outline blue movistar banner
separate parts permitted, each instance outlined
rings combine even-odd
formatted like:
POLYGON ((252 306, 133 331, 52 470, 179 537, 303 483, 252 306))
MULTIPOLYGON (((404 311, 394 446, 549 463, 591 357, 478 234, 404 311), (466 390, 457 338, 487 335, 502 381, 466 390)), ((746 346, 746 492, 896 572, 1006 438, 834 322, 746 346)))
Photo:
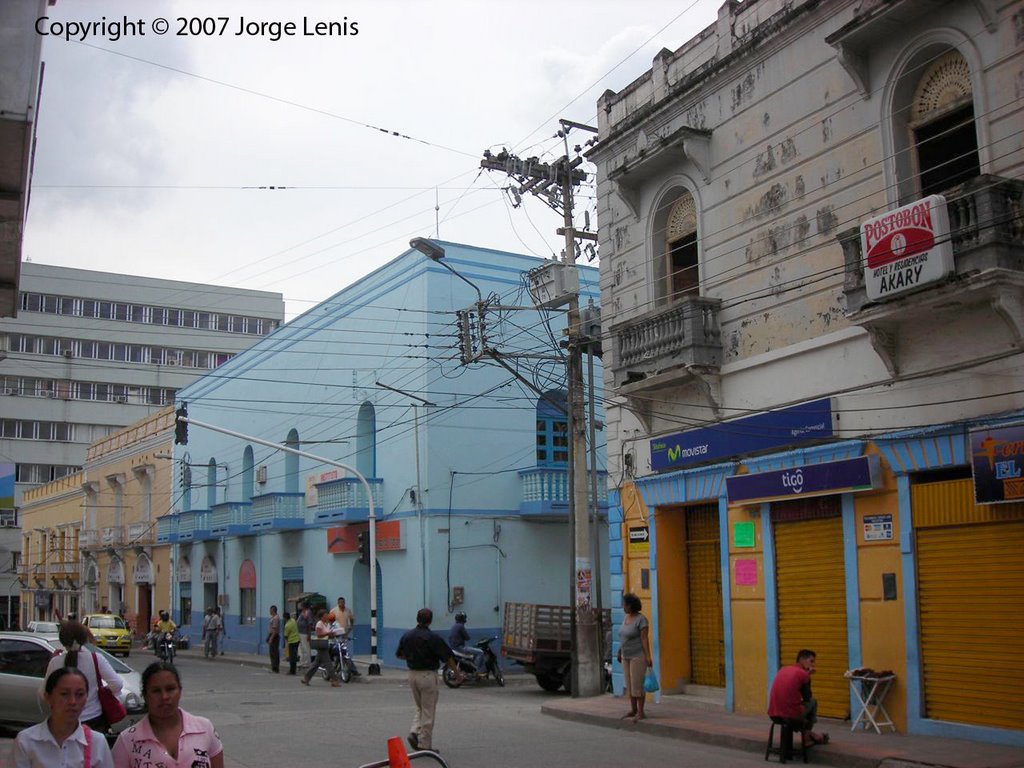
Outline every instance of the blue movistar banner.
POLYGON ((663 471, 788 446, 807 441, 833 437, 833 412, 831 399, 827 398, 791 407, 758 414, 702 428, 650 440, 651 466, 653 471, 663 471))

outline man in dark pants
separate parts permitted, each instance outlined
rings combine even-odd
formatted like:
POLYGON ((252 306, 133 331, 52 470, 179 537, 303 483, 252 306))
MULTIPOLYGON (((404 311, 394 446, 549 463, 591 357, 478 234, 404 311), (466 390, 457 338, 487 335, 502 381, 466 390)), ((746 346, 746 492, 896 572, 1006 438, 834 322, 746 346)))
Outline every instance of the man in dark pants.
POLYGON ((439 685, 437 671, 442 661, 453 669, 460 680, 463 676, 458 670, 454 655, 449 647, 441 637, 430 630, 433 615, 429 608, 421 608, 416 616, 417 626, 402 636, 396 654, 399 659, 404 659, 409 669, 408 677, 416 708, 416 712, 408 739, 410 746, 414 749, 432 750, 432 736, 439 685))
POLYGON ((828 733, 818 734, 812 730, 816 720, 816 711, 817 703, 811 692, 811 675, 815 672, 816 655, 813 650, 803 649, 798 652, 796 663, 783 667, 778 671, 770 689, 768 714, 776 722, 788 725, 795 731, 801 731, 807 744, 828 744, 828 733))
POLYGON ((266 641, 268 645, 271 665, 271 672, 279 674, 280 664, 281 622, 276 604, 270 607, 270 617, 266 641))

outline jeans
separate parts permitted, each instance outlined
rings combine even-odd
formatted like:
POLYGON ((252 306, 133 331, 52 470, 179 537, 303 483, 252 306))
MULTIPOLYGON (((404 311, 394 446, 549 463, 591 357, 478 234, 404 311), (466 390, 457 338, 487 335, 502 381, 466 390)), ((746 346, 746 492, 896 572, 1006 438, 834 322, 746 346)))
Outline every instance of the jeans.
POLYGON ((298 661, 299 643, 297 642, 287 644, 287 657, 289 664, 289 670, 288 674, 295 675, 298 661))

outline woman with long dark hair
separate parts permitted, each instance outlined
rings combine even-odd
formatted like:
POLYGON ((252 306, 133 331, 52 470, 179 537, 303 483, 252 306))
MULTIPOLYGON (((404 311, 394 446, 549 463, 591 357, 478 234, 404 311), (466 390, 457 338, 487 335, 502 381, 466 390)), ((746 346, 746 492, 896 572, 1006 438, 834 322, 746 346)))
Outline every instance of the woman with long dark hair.
POLYGON ((46 676, 43 692, 43 697, 49 707, 50 713, 46 721, 21 731, 16 738, 13 752, 15 768, 113 768, 111 753, 104 737, 94 733, 79 720, 86 705, 90 686, 82 671, 73 667, 60 666, 46 676))
POLYGON ((149 665, 142 674, 142 693, 149 712, 142 720, 121 732, 113 749, 113 768, 131 768, 138 765, 139 755, 149 755, 147 764, 162 765, 166 768, 224 768, 223 746, 210 720, 191 714, 179 707, 182 690, 180 676, 176 668, 168 662, 158 661, 149 665))
POLYGON ((60 624, 59 639, 65 650, 64 654, 55 656, 50 660, 46 672, 47 676, 58 668, 64 667, 77 668, 85 677, 88 683, 88 698, 81 714, 81 721, 93 730, 104 734, 109 731, 110 726, 103 714, 97 691, 104 681, 115 695, 119 695, 123 686, 123 681, 101 654, 92 652, 84 647, 90 640, 89 630, 78 621, 69 620, 60 624))
POLYGON ((645 718, 644 706, 645 702, 644 679, 647 668, 652 667, 653 663, 649 638, 649 622, 641 612, 643 603, 634 593, 627 593, 621 598, 625 615, 619 630, 620 647, 618 653, 618 659, 622 666, 625 682, 625 693, 629 696, 631 709, 623 718, 636 722, 645 718))

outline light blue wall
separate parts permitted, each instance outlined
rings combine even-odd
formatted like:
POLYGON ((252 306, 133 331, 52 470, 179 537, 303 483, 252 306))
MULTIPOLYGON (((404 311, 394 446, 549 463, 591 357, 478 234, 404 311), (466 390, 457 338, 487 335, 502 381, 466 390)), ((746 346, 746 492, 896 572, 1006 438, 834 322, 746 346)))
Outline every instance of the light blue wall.
MULTIPOLYGON (((383 581, 378 653, 384 663, 391 663, 399 634, 414 624, 415 611, 425 603, 435 610, 435 628, 446 630, 453 619, 447 605, 451 587, 464 586, 470 631, 475 638, 499 633, 504 601, 568 603, 571 553, 566 519, 524 520, 518 512, 523 493, 517 470, 535 467, 535 395, 494 363, 459 366, 453 312, 477 301, 473 289, 418 253, 408 252, 300 316, 179 394, 193 419, 282 444, 295 428, 303 450, 355 466, 357 421, 361 404, 372 403, 376 424, 376 475, 383 480, 378 519, 401 520, 403 551, 377 553, 383 581), (417 484, 413 403, 419 411, 420 514, 409 493, 417 484), (432 402, 431 406, 376 386, 377 380, 432 402)), ((304 590, 323 593, 331 604, 342 594, 356 613, 356 652, 369 652, 368 572, 354 554, 329 554, 325 526, 316 527, 313 507, 305 509, 305 529, 228 537, 222 542, 184 543, 178 547, 193 565, 193 633, 197 636, 203 608, 199 568, 204 552, 215 558, 220 576, 219 592, 229 595, 226 622, 228 648, 262 653, 268 609, 274 603, 284 610, 281 568, 303 566, 304 590), (238 569, 246 557, 257 566, 259 623, 252 627, 239 624, 238 569)), ((523 286, 522 274, 544 263, 538 259, 442 242, 448 264, 506 305, 532 304, 523 286)), ((492 315, 489 342, 505 352, 552 352, 551 334, 560 339, 565 313, 540 313, 531 310, 492 315)), ((217 498, 242 502, 245 441, 192 426, 187 446, 177 446, 176 458, 226 464, 217 498)), ((255 493, 284 492, 287 487, 285 454, 252 444, 255 467, 267 466, 268 482, 255 493)), ((305 490, 305 477, 330 468, 304 457, 298 460, 299 490, 305 490)), ((544 388, 555 387, 565 368, 551 362, 538 368, 544 388)), ((583 301, 597 294, 597 271, 582 268, 583 301)), ((206 508, 206 488, 194 488, 191 509, 206 508)), ((606 527, 600 526, 603 573, 607 574, 606 527)), ((604 469, 603 441, 599 447, 599 469, 604 469)), ((172 506, 184 509, 180 495, 172 506)))

